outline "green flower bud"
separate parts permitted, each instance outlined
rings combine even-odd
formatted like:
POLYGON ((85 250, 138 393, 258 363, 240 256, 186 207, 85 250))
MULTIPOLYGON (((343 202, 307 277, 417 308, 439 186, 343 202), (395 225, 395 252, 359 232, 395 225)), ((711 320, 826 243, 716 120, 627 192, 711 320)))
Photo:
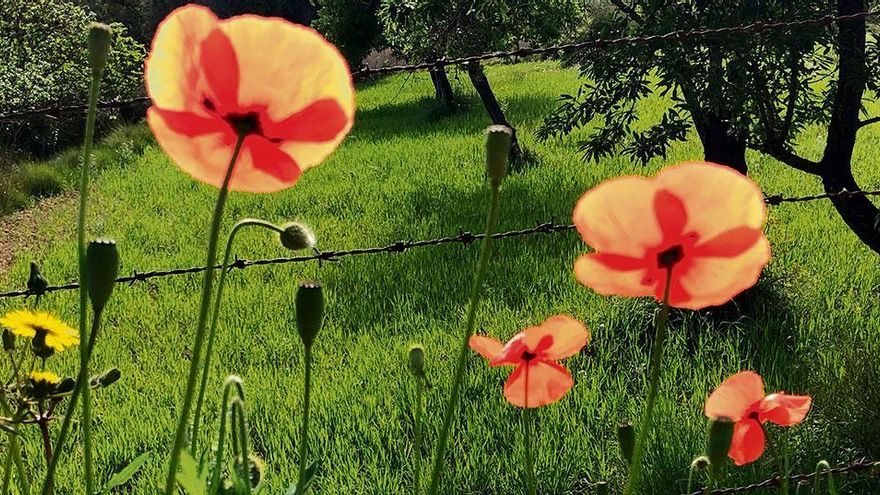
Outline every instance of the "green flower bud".
POLYGON ((695 471, 701 471, 707 469, 710 465, 710 461, 708 457, 704 456, 699 456, 693 460, 691 465, 691 469, 695 471))
POLYGON ((295 251, 312 248, 316 245, 316 237, 311 228, 304 224, 296 222, 291 222, 282 226, 282 230, 279 235, 281 244, 286 248, 295 251))
POLYGON ((45 291, 49 284, 46 278, 41 273, 36 262, 30 262, 30 274, 27 283, 27 288, 33 293, 38 295, 45 291))
POLYGON ((92 23, 89 27, 88 38, 87 42, 89 63, 94 77, 100 77, 104 71, 109 53, 112 39, 112 29, 108 25, 100 23, 92 23))
POLYGON ((45 331, 37 330, 32 340, 32 349, 35 355, 40 358, 45 360, 52 356, 55 352, 54 349, 46 344, 46 337, 47 335, 45 331))
POLYGON ((98 239, 89 243, 86 253, 86 284, 88 292, 94 311, 98 312, 103 309, 111 294, 118 274, 119 258, 116 241, 108 239, 98 239))
POLYGON ((425 355, 423 346, 419 344, 414 344, 409 348, 408 355, 408 361, 410 372, 417 378, 425 378, 425 355))
POLYGON ((795 495, 811 495, 811 488, 809 482, 805 480, 801 480, 796 486, 795 495))
POLYGON ((631 462, 636 442, 635 430, 632 424, 627 422, 628 423, 622 423, 618 426, 617 435, 623 458, 628 464, 631 462))
POLYGON ((69 377, 63 379, 53 392, 53 395, 65 395, 73 392, 76 383, 74 379, 69 377))
POLYGON ((303 343, 307 347, 311 346, 321 326, 323 317, 323 288, 319 281, 309 281, 301 283, 296 295, 296 309, 297 327, 303 343))
POLYGON ((596 492, 597 495, 608 495, 609 493, 609 486, 608 482, 604 481, 600 481, 595 484, 596 492))
POLYGON ((5 328, 2 333, 3 350, 8 352, 13 350, 15 346, 15 336, 12 332, 5 328))
POLYGON ((90 381, 92 388, 104 388, 110 386, 121 378, 121 372, 116 368, 112 368, 99 375, 92 377, 90 381))
POLYGON ((498 186, 506 175, 513 132, 509 127, 501 125, 494 125, 487 128, 486 133, 486 165, 487 173, 493 186, 498 186))
POLYGON ((726 463, 732 441, 734 424, 729 418, 718 418, 713 421, 710 428, 707 450, 707 454, 711 465, 713 479, 717 479, 726 463))

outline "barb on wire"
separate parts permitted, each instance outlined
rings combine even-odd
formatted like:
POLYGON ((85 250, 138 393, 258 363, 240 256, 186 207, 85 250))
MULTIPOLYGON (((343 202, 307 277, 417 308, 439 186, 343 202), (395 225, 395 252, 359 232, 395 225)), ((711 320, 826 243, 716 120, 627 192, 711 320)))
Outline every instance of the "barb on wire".
MULTIPOLYGON (((249 267, 315 261, 321 264, 325 262, 335 262, 345 257, 384 253, 388 254, 401 253, 417 248, 447 244, 458 244, 467 245, 483 238, 485 234, 476 234, 466 230, 456 235, 432 239, 397 241, 385 246, 380 246, 345 250, 317 251, 310 255, 251 260, 237 258, 229 265, 229 270, 241 270, 249 267)), ((765 204, 772 206, 788 203, 796 203, 841 197, 848 198, 860 196, 880 196, 880 190, 861 191, 849 191, 845 189, 837 192, 805 196, 789 197, 777 194, 765 197, 765 204)), ((503 239, 528 236, 538 234, 551 234, 571 231, 575 229, 575 225, 546 222, 532 227, 493 234, 493 239, 503 239)), ((199 273, 209 269, 203 266, 167 270, 159 270, 144 272, 135 271, 130 275, 116 279, 117 283, 126 283, 130 285, 156 278, 179 275, 199 273)), ((60 291, 79 289, 79 285, 73 282, 64 285, 50 286, 38 291, 28 289, 9 291, 0 293, 0 298, 25 297, 60 291)), ((216 270, 222 269, 222 265, 217 264, 212 268, 216 270)))
MULTIPOLYGON (((868 19, 880 15, 880 10, 872 10, 841 16, 829 15, 807 19, 780 21, 763 21, 729 27, 683 29, 660 34, 645 36, 636 36, 602 39, 602 38, 542 47, 523 47, 506 51, 496 51, 467 56, 451 58, 443 57, 435 60, 419 63, 373 68, 366 66, 351 73, 353 77, 360 78, 404 72, 412 72, 498 59, 533 56, 557 56, 564 53, 581 50, 594 49, 600 50, 627 44, 646 44, 669 41, 678 42, 700 40, 712 37, 755 34, 773 31, 798 29, 810 27, 816 27, 868 19)), ((59 115, 65 112, 86 110, 84 105, 63 106, 57 105, 48 107, 26 109, 0 114, 0 121, 11 121, 39 115, 59 115)), ((148 97, 140 97, 129 100, 119 100, 99 103, 98 108, 120 108, 130 105, 149 102, 148 97)))
MULTIPOLYGON (((777 476, 754 484, 743 486, 730 488, 716 489, 709 491, 697 491, 688 495, 729 495, 747 493, 769 488, 774 488, 780 486, 781 477, 777 476)), ((870 461, 863 459, 846 466, 832 468, 828 473, 833 475, 859 473, 869 472, 873 476, 880 476, 880 461, 870 461)), ((816 472, 789 476, 788 479, 791 484, 795 484, 801 481, 808 481, 815 478, 816 472)), ((827 472, 822 469, 821 473, 827 472)))

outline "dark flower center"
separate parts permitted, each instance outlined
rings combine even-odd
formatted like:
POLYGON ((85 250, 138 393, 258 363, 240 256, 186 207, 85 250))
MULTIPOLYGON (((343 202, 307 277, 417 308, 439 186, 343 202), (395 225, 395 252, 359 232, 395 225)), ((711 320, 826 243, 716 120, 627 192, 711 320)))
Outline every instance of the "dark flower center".
MULTIPOLYGON (((254 111, 243 113, 229 113, 221 116, 222 119, 228 123, 239 134, 245 136, 253 134, 263 137, 276 144, 283 140, 276 138, 270 138, 264 134, 260 121, 260 114, 254 111)), ((202 100, 203 107, 213 113, 217 113, 217 108, 214 102, 207 97, 202 100)))
POLYGON ((527 351, 523 351, 521 358, 524 361, 529 362, 537 357, 537 355, 531 352, 527 351))
POLYGON ((682 245, 678 244, 658 253, 657 258, 658 268, 666 269, 670 269, 682 259, 684 255, 684 249, 682 245))

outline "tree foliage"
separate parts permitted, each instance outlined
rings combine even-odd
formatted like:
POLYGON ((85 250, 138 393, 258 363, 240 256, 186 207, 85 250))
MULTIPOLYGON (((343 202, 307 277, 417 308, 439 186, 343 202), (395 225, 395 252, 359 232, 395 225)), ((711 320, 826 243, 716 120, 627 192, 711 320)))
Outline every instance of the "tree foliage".
POLYGON ((370 52, 383 46, 382 28, 378 16, 379 0, 316 0, 318 14, 313 26, 338 47, 352 68, 358 68, 370 52))

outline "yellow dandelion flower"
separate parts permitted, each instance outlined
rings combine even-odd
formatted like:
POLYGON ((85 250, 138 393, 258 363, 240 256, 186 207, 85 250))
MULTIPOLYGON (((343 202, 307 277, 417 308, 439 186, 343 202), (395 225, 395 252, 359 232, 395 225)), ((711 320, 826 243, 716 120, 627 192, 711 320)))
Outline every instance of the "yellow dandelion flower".
POLYGON ((0 324, 19 336, 32 338, 40 335, 44 337, 46 346, 57 351, 62 351, 66 348, 79 343, 79 337, 74 329, 49 313, 25 310, 17 310, 5 314, 0 320, 0 324))
POLYGON ((35 384, 39 384, 49 386, 55 386, 61 382, 61 377, 50 371, 32 371, 30 374, 30 378, 35 384))

